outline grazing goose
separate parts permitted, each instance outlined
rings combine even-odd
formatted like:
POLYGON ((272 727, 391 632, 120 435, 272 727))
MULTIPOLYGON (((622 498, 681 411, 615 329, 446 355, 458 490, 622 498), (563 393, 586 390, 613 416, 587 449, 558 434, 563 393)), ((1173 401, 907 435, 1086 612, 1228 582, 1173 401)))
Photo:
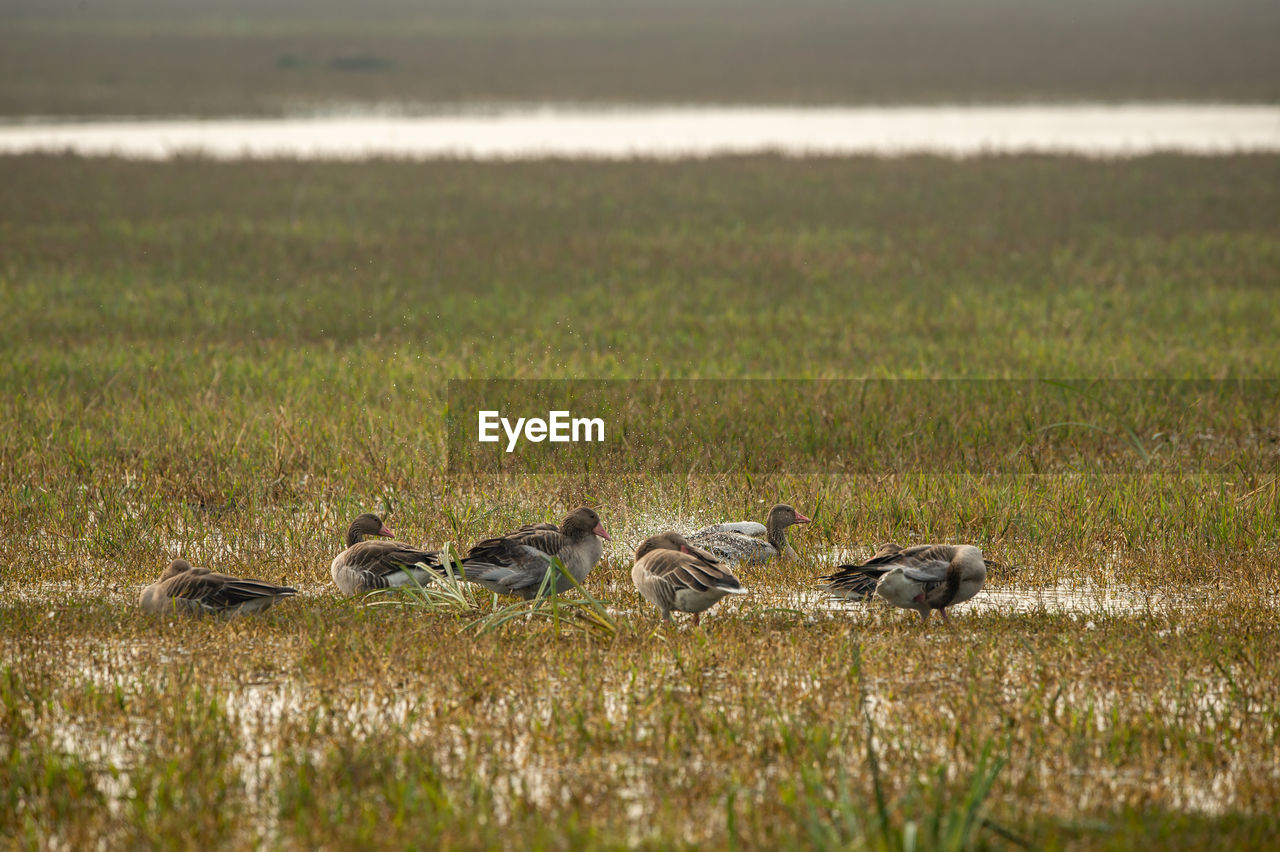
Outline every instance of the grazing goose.
POLYGON ((926 545, 904 548, 886 544, 869 560, 859 565, 841 565, 834 574, 823 577, 827 590, 838 597, 849 599, 869 598, 874 592, 896 607, 917 610, 924 621, 935 608, 947 620, 946 607, 969 600, 983 587, 988 567, 996 564, 984 559, 979 548, 969 545, 926 545))
POLYGON ((297 589, 254 579, 241 578, 200 567, 193 567, 187 560, 175 559, 165 570, 158 581, 144 588, 140 596, 140 606, 145 611, 155 613, 214 613, 230 616, 259 612, 269 608, 277 599, 297 595, 297 589))
POLYGON ((636 588, 645 599, 658 608, 664 621, 672 622, 671 611, 692 613, 692 623, 698 626, 701 614, 728 594, 746 594, 740 583, 714 555, 693 545, 679 533, 670 532, 647 538, 638 548, 631 575, 636 588))
POLYGON ((423 584, 442 573, 443 569, 437 553, 394 540, 365 540, 365 536, 378 536, 390 539, 394 535, 377 515, 367 513, 359 516, 351 523, 346 536, 346 549, 336 556, 331 565, 331 574, 335 583, 344 594, 351 595, 373 590, 398 587, 414 583, 423 584))
POLYGON ((719 524, 704 528, 689 536, 689 543, 708 551, 728 563, 761 564, 781 554, 794 558, 796 554, 787 541, 786 528, 792 525, 810 523, 810 519, 786 504, 777 504, 771 508, 764 527, 752 522, 742 522, 719 524), (748 531, 760 530, 765 536, 764 540, 748 531))
MULTIPOLYGON (((548 524, 527 525, 510 534, 481 541, 472 547, 463 560, 465 579, 496 593, 515 595, 530 600, 537 595, 553 557, 559 557, 575 580, 581 583, 603 554, 602 538, 611 540, 596 512, 584 506, 569 514, 558 528, 548 524)), ((573 586, 558 571, 554 584, 554 592, 558 594, 573 586)))

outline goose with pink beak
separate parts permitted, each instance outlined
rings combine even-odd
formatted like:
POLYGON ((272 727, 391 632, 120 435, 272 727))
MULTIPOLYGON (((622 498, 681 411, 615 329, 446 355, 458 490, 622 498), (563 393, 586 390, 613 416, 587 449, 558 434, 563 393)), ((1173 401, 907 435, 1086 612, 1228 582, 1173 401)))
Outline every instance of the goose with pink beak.
POLYGON ((762 564, 781 555, 795 559, 796 554, 789 544, 786 533, 787 528, 793 525, 810 523, 811 519, 798 512, 791 505, 779 503, 770 509, 764 526, 750 522, 723 523, 704 528, 687 537, 690 543, 710 552, 722 561, 732 564, 762 564))

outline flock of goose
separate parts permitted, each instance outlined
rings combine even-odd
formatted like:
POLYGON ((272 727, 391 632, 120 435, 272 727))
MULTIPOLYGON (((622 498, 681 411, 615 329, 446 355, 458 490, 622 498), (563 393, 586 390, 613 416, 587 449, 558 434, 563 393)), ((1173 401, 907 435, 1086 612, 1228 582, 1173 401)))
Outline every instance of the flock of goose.
MULTIPOLYGON (((811 521, 788 504, 773 505, 764 525, 752 522, 719 523, 686 536, 670 531, 651 536, 639 544, 630 576, 639 592, 670 623, 672 612, 690 613, 696 626, 702 613, 726 596, 747 593, 730 569, 736 564, 759 564, 794 553, 787 541, 786 529, 811 521)), ((579 584, 603 556, 602 540, 612 540, 594 509, 583 507, 571 512, 558 527, 550 522, 523 526, 513 532, 477 542, 460 561, 460 579, 500 594, 532 599, 546 588, 558 594, 573 586, 554 566, 556 558, 579 584), (553 586, 546 576, 554 570, 553 586)), ((842 599, 869 599, 875 594, 894 606, 917 611, 924 621, 936 609, 947 619, 947 607, 969 600, 982 588, 990 562, 972 545, 919 545, 905 548, 889 544, 864 563, 843 565, 822 578, 826 591, 842 599)), ((447 573, 439 552, 396 541, 392 532, 375 514, 362 514, 349 525, 345 549, 331 562, 331 578, 346 596, 414 584, 424 585, 447 573)), ((152 612, 184 612, 235 615, 263 611, 281 598, 298 594, 292 587, 215 572, 178 558, 140 595, 142 609, 152 612)))

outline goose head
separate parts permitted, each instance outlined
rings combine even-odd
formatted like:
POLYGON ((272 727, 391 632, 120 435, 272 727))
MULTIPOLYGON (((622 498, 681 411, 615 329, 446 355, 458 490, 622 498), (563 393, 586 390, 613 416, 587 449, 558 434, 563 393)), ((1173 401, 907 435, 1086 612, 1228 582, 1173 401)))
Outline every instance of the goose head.
POLYGON ((393 532, 385 525, 380 517, 371 513, 366 513, 355 518, 349 527, 346 540, 349 547, 363 540, 368 536, 375 536, 389 538, 394 536, 393 532))
POLYGON ((595 511, 586 507, 582 507, 567 515, 560 527, 560 532, 571 539, 578 540, 592 534, 607 540, 612 540, 602 524, 601 520, 595 511))
POLYGON ((651 537, 643 541, 634 553, 637 561, 645 555, 652 551, 666 549, 687 553, 691 553, 691 546, 687 539, 679 533, 673 531, 669 531, 651 537))
POLYGON ((160 579, 163 581, 191 570, 192 566, 187 560, 179 558, 172 561, 162 574, 160 579))
POLYGON ((777 527, 785 528, 792 525, 810 523, 811 519, 798 512, 788 504, 780 503, 773 506, 768 515, 766 526, 770 529, 777 527))
POLYGON ((781 554, 787 553, 789 546, 786 537, 786 529, 791 525, 811 523, 811 519, 798 512, 790 504, 781 503, 775 505, 771 508, 766 521, 766 536, 769 543, 781 554))

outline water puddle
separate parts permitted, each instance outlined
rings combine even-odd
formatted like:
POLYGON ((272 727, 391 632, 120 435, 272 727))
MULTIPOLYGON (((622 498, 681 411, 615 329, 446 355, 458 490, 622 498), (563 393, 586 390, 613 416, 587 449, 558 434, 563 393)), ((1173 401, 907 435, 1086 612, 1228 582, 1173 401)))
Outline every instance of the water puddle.
POLYGON ((770 152, 791 156, 931 154, 959 158, 992 154, 1045 153, 1127 158, 1161 151, 1203 154, 1280 151, 1280 107, 1263 105, 1137 104, 881 107, 568 107, 541 105, 420 115, 366 115, 268 119, 48 121, 29 119, 0 124, 0 153, 59 152, 153 160, 196 154, 219 159, 263 158, 358 159, 375 157, 494 160, 557 158, 604 159, 651 158, 667 159, 770 152))

